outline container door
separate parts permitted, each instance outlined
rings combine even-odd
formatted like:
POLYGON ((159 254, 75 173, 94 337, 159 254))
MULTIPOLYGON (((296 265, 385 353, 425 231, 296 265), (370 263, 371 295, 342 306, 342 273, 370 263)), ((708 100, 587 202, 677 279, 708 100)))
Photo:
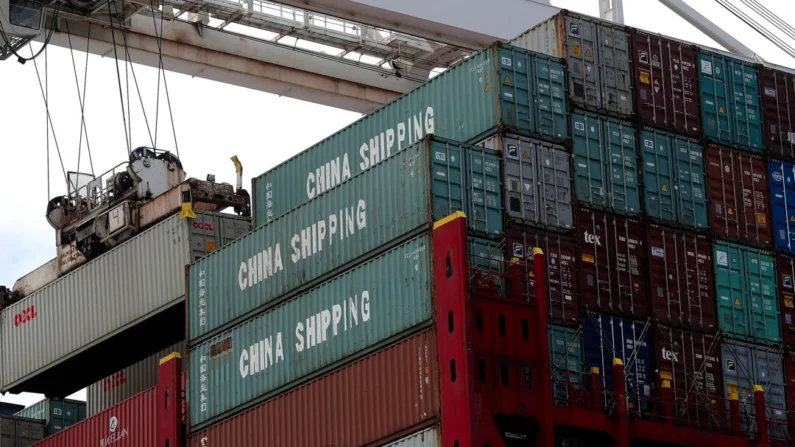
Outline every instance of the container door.
POLYGON ((622 28, 600 22, 597 27, 599 40, 598 59, 601 99, 601 108, 609 112, 629 116, 634 115, 634 108, 631 77, 631 69, 629 61, 629 34, 622 28))
POLYGON ((667 99, 672 93, 666 80, 666 60, 663 55, 663 46, 661 36, 653 36, 641 31, 634 31, 632 37, 635 65, 635 84, 637 91, 637 113, 640 119, 647 124, 659 127, 668 128, 673 114, 668 112, 670 101, 667 99))
POLYGON ((729 115, 734 112, 729 109, 729 97, 733 94, 728 83, 731 81, 725 72, 724 62, 721 56, 710 53, 699 52, 699 67, 702 109, 704 132, 707 137, 723 144, 732 144, 732 124, 734 117, 729 115))
MULTIPOLYGON (((723 364, 724 392, 727 408, 730 395, 733 391, 737 393, 739 398, 741 415, 746 414, 754 414, 753 380, 754 368, 751 351, 746 345, 732 341, 729 341, 722 344, 721 349, 721 357, 723 364)), ((748 419, 743 416, 742 421, 744 430, 748 429, 748 419)))
POLYGON ((751 317, 751 336, 755 338, 757 342, 768 344, 777 344, 781 341, 780 328, 780 317, 778 305, 777 282, 775 272, 775 261, 773 257, 762 253, 758 250, 746 249, 744 255, 746 262, 745 277, 749 284, 748 289, 750 293, 751 317))
POLYGON ((737 337, 746 338, 750 335, 746 301, 748 296, 746 288, 746 265, 741 252, 736 246, 728 244, 714 244, 715 280, 720 322, 720 328, 728 333, 730 337, 737 337))
POLYGON ((708 229, 708 219, 705 178, 705 166, 702 146, 692 140, 672 135, 670 141, 676 162, 675 174, 677 178, 677 221, 687 227, 699 230, 708 229))
POLYGON ((664 133, 645 129, 641 134, 643 163, 643 179, 645 194, 645 204, 646 214, 653 219, 669 223, 677 223, 677 212, 675 204, 677 200, 674 196, 676 189, 674 166, 676 160, 672 160, 672 151, 669 145, 669 137, 664 133))
POLYGON ((16 431, 16 420, 12 417, 0 416, 0 447, 16 447, 16 441, 15 437, 16 431))
POLYGON ((670 76, 671 104, 668 110, 673 112, 673 129, 678 133, 682 133, 700 137, 702 132, 701 100, 698 93, 699 81, 697 68, 698 62, 698 53, 693 46, 671 40, 663 39, 667 44, 665 50, 666 75, 670 76))
POLYGON ((777 258, 776 271, 778 279, 779 298, 779 305, 782 316, 782 337, 785 344, 791 345, 795 345, 795 284, 792 279, 795 278, 795 263, 790 255, 779 254, 777 258))
POLYGON ((470 275, 470 282, 472 286, 473 293, 485 296, 494 296, 503 297, 507 296, 506 291, 506 286, 504 279, 505 273, 504 269, 505 263, 504 246, 490 240, 474 237, 469 237, 470 275))
POLYGON ((609 153, 605 154, 606 159, 609 155, 612 182, 608 184, 611 189, 610 193, 612 205, 612 209, 619 213, 630 215, 636 215, 641 212, 639 192, 637 142, 634 127, 630 124, 613 120, 607 120, 605 128, 605 139, 609 144, 609 153))
POLYGON ((788 410, 783 367, 783 353, 776 349, 767 349, 759 347, 755 349, 754 382, 761 385, 765 393, 765 404, 768 421, 768 427, 769 435, 776 440, 787 440, 789 431, 788 426, 788 410))
POLYGON ((566 151, 544 144, 537 153, 539 159, 537 163, 540 172, 538 176, 541 181, 539 185, 540 189, 539 196, 543 197, 544 212, 547 225, 562 230, 568 230, 573 228, 573 216, 570 157, 566 151))
POLYGON ((500 83, 502 123, 507 126, 528 132, 536 131, 535 121, 536 121, 535 105, 531 98, 533 94, 532 87, 535 80, 532 71, 535 55, 517 47, 507 46, 501 46, 498 50, 499 61, 497 65, 499 67, 497 75, 500 83))
POLYGON ((762 152, 763 146, 760 100, 758 78, 758 69, 736 60, 727 58, 728 66, 727 71, 730 71, 733 84, 732 106, 736 117, 733 129, 733 140, 739 147, 748 149, 754 152, 762 152))
POLYGON ((738 196, 739 184, 743 178, 740 164, 734 161, 734 151, 716 146, 707 148, 707 177, 709 181, 710 207, 710 214, 709 218, 713 232, 717 237, 735 239, 740 239, 744 234, 740 221, 742 202, 742 197, 738 196))
POLYGON ((791 74, 769 68, 763 67, 760 72, 761 94, 765 126, 766 146, 772 156, 781 157, 790 160, 795 159, 795 111, 795 77, 791 74))
POLYGON ((795 248, 792 243, 795 239, 795 183, 795 167, 792 163, 769 159, 769 172, 770 192, 776 248, 791 254, 795 253, 795 248))
POLYGON ((565 68, 561 60, 535 55, 535 73, 536 80, 532 83, 537 86, 536 98, 538 110, 536 127, 539 133, 545 137, 561 139, 567 139, 569 135, 567 82, 565 68))
POLYGON ((555 405, 567 406, 569 399, 568 391, 584 384, 584 359, 583 355, 581 333, 577 330, 560 326, 549 325, 550 356, 553 378, 553 395, 555 405))
POLYGON ((544 212, 544 208, 540 198, 537 193, 536 186, 539 182, 537 178, 536 159, 537 145, 528 139, 517 139, 505 135, 503 152, 505 159, 504 167, 505 175, 506 215, 513 220, 533 224, 543 224, 548 223, 544 212))
POLYGON ((570 82, 569 93, 571 99, 575 104, 598 110, 601 105, 599 87, 597 49, 596 39, 597 35, 596 26, 589 20, 574 16, 566 15, 565 22, 567 53, 567 62, 570 82))
POLYGON ((753 244, 768 246, 772 243, 770 209, 768 204, 769 196, 768 174, 763 157, 735 151, 735 171, 741 174, 740 180, 736 186, 740 192, 743 199, 742 205, 743 239, 753 244))
MULTIPOLYGON (((471 222, 470 227, 476 231, 492 235, 501 234, 503 230, 503 210, 501 160, 501 153, 473 147, 472 149, 467 148, 462 151, 467 156, 467 176, 469 180, 467 190, 468 204, 466 209, 468 218, 471 222)), ((451 163, 456 162, 452 158, 451 163)))

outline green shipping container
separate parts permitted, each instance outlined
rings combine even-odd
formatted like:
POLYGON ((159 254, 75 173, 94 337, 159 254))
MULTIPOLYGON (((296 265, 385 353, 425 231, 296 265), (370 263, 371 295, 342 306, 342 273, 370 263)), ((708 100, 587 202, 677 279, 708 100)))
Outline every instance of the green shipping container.
POLYGON ((648 217, 667 224, 678 224, 691 229, 704 230, 708 228, 708 215, 705 179, 705 164, 702 145, 697 140, 671 133, 645 127, 641 132, 641 140, 645 207, 648 217))
POLYGON ((749 341, 760 344, 777 345, 781 343, 780 314, 777 296, 777 283, 775 271, 775 260, 771 253, 741 245, 717 240, 714 244, 715 281, 718 298, 719 326, 731 338, 749 341))
POLYGON ((189 350, 188 396, 191 432, 243 410, 279 393, 365 355, 414 330, 420 330, 433 316, 432 252, 429 235, 424 234, 358 266, 313 289, 229 330, 189 350))
POLYGON ((45 399, 23 409, 15 415, 19 416, 34 419, 46 420, 47 435, 52 435, 68 427, 86 419, 86 402, 69 399, 61 400, 45 399))
POLYGON ((638 173, 637 132, 631 123, 606 116, 585 112, 572 113, 572 128, 576 195, 579 202, 586 207, 632 216, 640 214, 641 210, 638 173))
POLYGON ((568 139, 568 119, 566 79, 563 60, 500 43, 477 54, 381 108, 254 179, 252 188, 255 226, 263 225, 361 172, 368 170, 430 134, 463 142, 478 142, 499 126, 549 139, 568 139))
POLYGON ((362 173, 327 192, 320 198, 307 203, 192 264, 189 268, 189 338, 192 345, 202 338, 264 310, 264 306, 301 292, 361 259, 375 254, 429 226, 433 221, 458 211, 467 212, 470 229, 490 230, 493 235, 502 233, 502 208, 500 154, 486 149, 429 137, 376 166, 372 172, 362 173))
POLYGON ((567 406, 569 399, 569 391, 578 384, 585 388, 584 374, 585 364, 582 343, 582 332, 577 329, 554 325, 549 325, 549 349, 553 381, 553 397, 555 405, 567 406))

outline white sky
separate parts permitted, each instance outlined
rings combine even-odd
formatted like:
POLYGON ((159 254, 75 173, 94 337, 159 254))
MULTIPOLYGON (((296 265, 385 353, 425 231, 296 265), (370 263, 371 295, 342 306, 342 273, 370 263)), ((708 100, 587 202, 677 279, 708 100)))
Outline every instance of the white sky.
MULTIPOLYGON (((250 179, 359 118, 358 114, 169 72, 167 76, 177 133, 180 156, 189 176, 204 178, 207 173, 215 173, 217 180, 234 184, 235 176, 230 157, 237 154, 244 166, 244 187, 250 190, 250 179)), ((3 208, 0 216, 0 284, 12 286, 16 279, 54 257, 54 231, 46 222, 44 215, 49 198, 65 193, 65 185, 52 138, 50 160, 50 191, 48 195, 45 111, 33 62, 22 65, 10 60, 0 63, 0 83, 3 94, 0 110, 0 188, 3 208)), ((121 116, 116 68, 112 57, 89 56, 86 120, 95 170, 99 174, 126 160, 127 150, 121 116)), ((80 111, 71 57, 67 49, 53 47, 49 50, 50 110, 66 170, 77 170, 80 111)), ((627 25, 714 47, 719 46, 655 0, 623 0, 627 25)), ((795 68, 795 61, 711 0, 687 0, 768 61, 795 68)), ((152 129, 154 125, 157 70, 143 66, 134 66, 152 129)), ((130 84, 132 107, 132 147, 151 145, 132 78, 130 84)), ((157 148, 174 150, 174 141, 165 101, 161 99, 157 148)), ((552 0, 552 5, 598 16, 598 0, 552 0)), ((795 2, 788 0, 761 0, 786 21, 795 16, 795 2)), ((26 394, 1 396, 0 400, 30 405, 43 396, 26 394)), ((75 50, 74 56, 82 90, 85 55, 75 50)), ((84 141, 81 171, 90 173, 84 141)), ((43 77, 44 56, 36 60, 43 77)), ((122 61, 119 66, 124 87, 124 65, 122 61)), ((80 391, 73 398, 85 399, 85 391, 80 391)))

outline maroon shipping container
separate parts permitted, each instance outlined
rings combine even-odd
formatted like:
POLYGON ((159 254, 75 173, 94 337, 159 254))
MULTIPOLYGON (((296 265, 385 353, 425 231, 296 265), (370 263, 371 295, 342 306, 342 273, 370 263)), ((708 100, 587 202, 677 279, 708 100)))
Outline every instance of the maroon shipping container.
POLYGON ((633 30, 631 38, 634 58, 634 78, 636 89, 636 103, 638 116, 644 124, 681 134, 699 136, 702 129, 701 107, 699 94, 698 55, 695 46, 638 30, 633 30))
POLYGON ((647 228, 648 266, 653 317, 662 323, 702 331, 712 331, 717 329, 716 304, 713 288, 713 279, 712 246, 707 237, 650 223, 647 228))
POLYGON ((795 276, 795 261, 791 256, 783 254, 777 255, 776 272, 778 276, 779 304, 781 312, 783 342, 791 346, 795 346, 795 285, 792 280, 795 276))
MULTIPOLYGON (((542 249, 546 257, 547 263, 547 282, 549 293, 549 321, 558 324, 578 324, 581 320, 578 286, 577 255, 577 243, 575 237, 547 232, 525 226, 511 225, 506 232, 507 241, 511 256, 524 260, 523 265, 532 266, 533 249, 537 247, 542 249)), ((535 299, 534 281, 532 275, 527 275, 530 279, 527 289, 530 299, 535 299)))
POLYGON ((719 238, 734 240, 746 244, 766 247, 771 244, 772 236, 767 169, 767 164, 764 157, 711 144, 706 147, 707 178, 710 208, 709 215, 709 223, 714 235, 719 238))
POLYGON ((620 314, 638 319, 649 317, 650 311, 647 296, 647 259, 643 226, 639 221, 586 209, 579 209, 577 213, 578 246, 580 258, 580 288, 584 305, 595 310, 620 314))
POLYGON ((765 145, 769 151, 771 156, 784 158, 790 160, 795 160, 795 74, 766 67, 762 67, 760 71, 760 78, 765 135, 765 145))

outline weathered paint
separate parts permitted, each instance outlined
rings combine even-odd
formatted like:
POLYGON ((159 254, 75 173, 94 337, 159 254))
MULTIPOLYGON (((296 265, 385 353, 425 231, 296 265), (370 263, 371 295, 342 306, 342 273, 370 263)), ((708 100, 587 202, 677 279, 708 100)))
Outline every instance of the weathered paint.
POLYGON ((775 268, 775 260, 771 253, 749 247, 717 240, 714 245, 715 280, 718 303, 719 327, 731 337, 757 343, 775 345, 781 343, 780 316, 778 301, 775 268))
POLYGON ((577 329, 553 325, 549 325, 549 352, 553 378, 553 397, 555 405, 566 406, 569 398, 569 391, 574 384, 580 384, 584 389, 585 385, 585 363, 582 342, 582 333, 577 329))
POLYGON ((773 231, 776 249, 795 255, 795 183, 795 164, 788 162, 772 159, 768 159, 771 211, 773 223, 773 231))
POLYGON ((764 147, 758 75, 758 68, 753 61, 741 59, 728 53, 701 49, 699 53, 699 71, 703 126, 705 136, 719 144, 727 145, 754 152, 762 152, 764 147))
POLYGON ((191 432, 202 428, 274 395, 299 381, 347 361, 432 318, 433 311, 429 236, 422 235, 333 278, 311 290, 206 341, 189 349, 189 379, 188 395, 191 432))
POLYGON ((706 192, 705 163, 702 146, 697 140, 650 128, 644 128, 640 134, 643 170, 644 200, 646 215, 651 218, 669 224, 680 225, 691 229, 704 230, 708 229, 708 210, 706 192))
POLYGON ((0 418, 0 445, 3 447, 27 447, 43 439, 47 436, 46 431, 46 423, 41 420, 34 420, 17 416, 7 415, 2 415, 0 418))
POLYGON ((762 66, 760 70, 760 82, 765 131, 765 145, 771 156, 783 158, 789 160, 795 160, 795 73, 790 69, 778 69, 762 66))
POLYGON ((376 166, 372 172, 361 174, 325 194, 321 200, 313 200, 259 228, 227 247, 192 264, 189 269, 189 337, 192 344, 263 309, 263 307, 303 291, 366 255, 370 256, 430 225, 434 218, 441 218, 460 210, 468 210, 479 187, 489 193, 473 206, 483 212, 469 213, 468 227, 502 229, 501 211, 502 199, 494 189, 500 186, 490 181, 501 178, 498 167, 499 154, 464 156, 465 151, 477 153, 486 149, 429 137, 376 166), (492 172, 478 183, 468 163, 470 159, 487 162, 492 172), (501 218, 494 223, 495 215, 501 218))
POLYGON ((83 420, 87 417, 85 402, 71 399, 58 400, 50 399, 44 399, 27 407, 15 415, 33 419, 41 419, 46 421, 47 434, 52 435, 62 430, 83 420))
POLYGON ((318 143, 253 180, 253 197, 255 225, 259 227, 391 157, 430 134, 463 142, 478 141, 499 126, 555 139, 568 139, 568 118, 564 66, 562 60, 499 43, 471 57, 407 94, 318 143))
POLYGON ((384 446, 385 447, 442 447, 441 432, 439 426, 435 426, 410 435, 384 446))
POLYGON ((782 336, 784 343, 791 346, 795 346, 795 280, 795 259, 789 255, 783 254, 778 254, 776 262, 776 270, 778 282, 779 303, 782 319, 782 336))
POLYGON ((641 213, 638 171, 637 132, 632 123, 586 112, 572 113, 572 127, 576 197, 583 206, 626 215, 637 215, 641 213))

